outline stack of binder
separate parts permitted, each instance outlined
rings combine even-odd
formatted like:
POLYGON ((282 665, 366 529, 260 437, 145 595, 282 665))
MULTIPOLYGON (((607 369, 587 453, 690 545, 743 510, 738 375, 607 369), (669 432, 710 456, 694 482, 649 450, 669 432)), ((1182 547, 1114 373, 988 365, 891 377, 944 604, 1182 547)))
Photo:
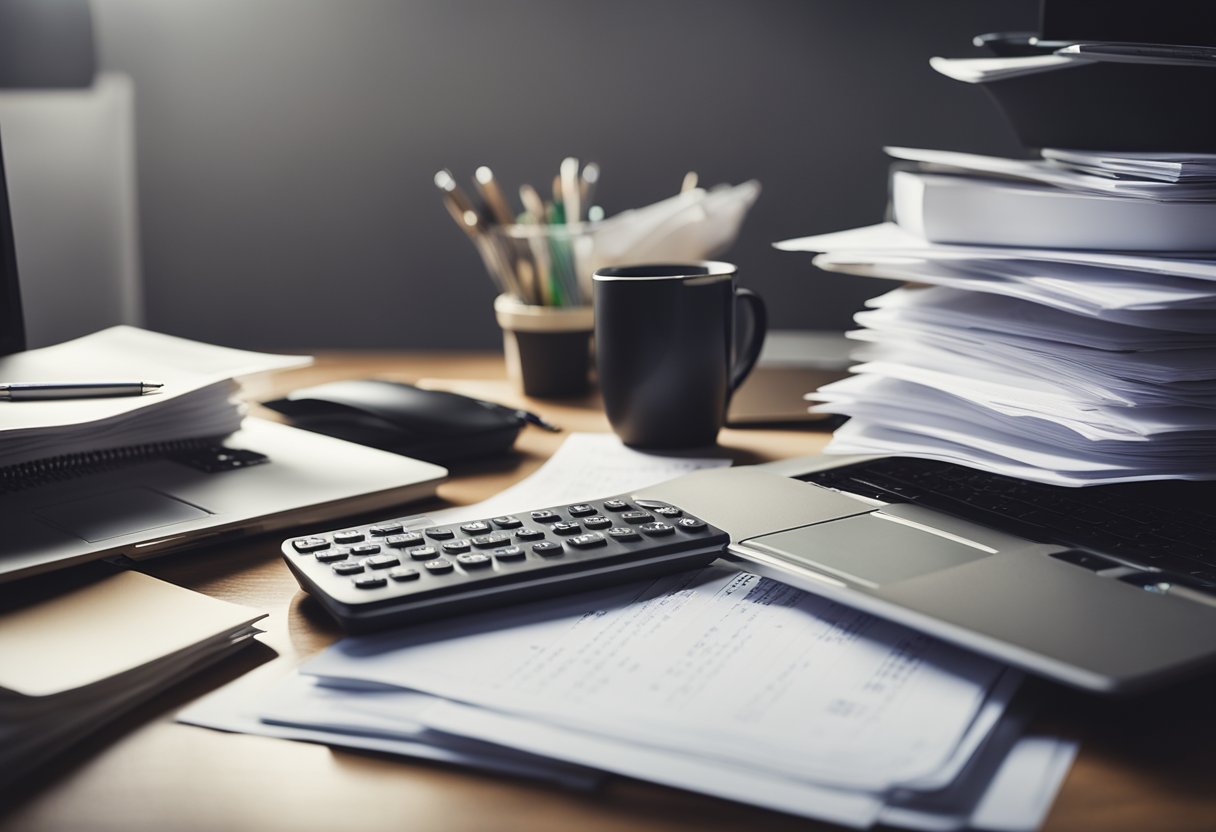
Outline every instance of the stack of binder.
POLYGON ((1165 145, 1161 151, 1045 149, 1037 160, 1005 159, 942 151, 892 148, 891 223, 778 243, 781 249, 816 252, 815 265, 826 270, 911 283, 870 301, 850 336, 860 342, 852 377, 811 393, 817 411, 852 417, 834 436, 827 452, 850 454, 894 454, 946 461, 1049 484, 1075 486, 1162 479, 1215 479, 1212 455, 1216 448, 1216 155, 1165 145))

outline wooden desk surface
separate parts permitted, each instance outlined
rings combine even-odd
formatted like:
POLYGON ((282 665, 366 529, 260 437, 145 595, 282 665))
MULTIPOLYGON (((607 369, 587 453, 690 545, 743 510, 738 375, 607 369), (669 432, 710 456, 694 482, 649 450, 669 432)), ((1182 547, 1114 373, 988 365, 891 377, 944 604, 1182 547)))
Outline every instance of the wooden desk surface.
MULTIPOLYGON (((177 709, 246 672, 273 673, 319 651, 340 634, 307 603, 278 555, 278 536, 175 556, 146 564, 146 572, 194 590, 270 612, 263 643, 193 678, 106 729, 27 782, 18 794, 0 797, 0 831, 79 830, 233 830, 359 830, 575 830, 801 830, 832 827, 619 777, 598 794, 571 793, 558 788, 436 765, 253 736, 225 734, 172 722, 177 709)), ((1046 830, 1216 830, 1216 678, 1215 674, 1136 700, 1105 701, 1045 684, 1041 724, 1083 739, 1082 750, 1047 821, 1046 830)), ((525 402, 504 382, 501 358, 492 355, 352 354, 323 356, 315 366, 261 382, 251 394, 264 399, 284 390, 349 376, 445 380, 442 386, 502 401, 523 403, 570 431, 607 431, 608 425, 593 402, 525 402)), ((479 501, 534 471, 560 443, 563 437, 529 428, 521 436, 514 457, 455 469, 436 501, 418 504, 418 510, 479 501)), ((817 432, 786 430, 724 430, 720 444, 739 464, 816 453, 827 437, 817 432)))

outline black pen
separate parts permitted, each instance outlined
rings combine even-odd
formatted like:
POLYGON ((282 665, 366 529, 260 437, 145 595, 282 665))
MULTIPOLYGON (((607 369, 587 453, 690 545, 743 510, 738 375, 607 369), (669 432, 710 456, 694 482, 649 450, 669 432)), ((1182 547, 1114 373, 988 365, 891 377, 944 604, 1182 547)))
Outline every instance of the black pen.
POLYGON ((139 396, 162 388, 164 384, 139 381, 91 381, 87 382, 33 382, 0 384, 0 400, 15 401, 30 401, 60 399, 78 399, 108 397, 139 396))

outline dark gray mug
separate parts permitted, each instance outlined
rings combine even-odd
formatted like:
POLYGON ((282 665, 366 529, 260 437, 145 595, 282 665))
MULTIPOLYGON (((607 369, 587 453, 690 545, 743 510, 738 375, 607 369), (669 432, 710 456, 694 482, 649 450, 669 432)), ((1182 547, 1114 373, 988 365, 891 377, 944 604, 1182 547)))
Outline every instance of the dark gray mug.
POLYGON ((609 422, 625 444, 645 448, 674 448, 713 445, 723 424, 730 397, 753 368, 763 343, 767 320, 764 304, 757 294, 736 286, 736 267, 730 263, 708 261, 684 264, 664 264, 603 268, 594 273, 595 340, 599 381, 609 422), (735 324, 737 310, 746 318, 741 346, 736 344, 735 324))

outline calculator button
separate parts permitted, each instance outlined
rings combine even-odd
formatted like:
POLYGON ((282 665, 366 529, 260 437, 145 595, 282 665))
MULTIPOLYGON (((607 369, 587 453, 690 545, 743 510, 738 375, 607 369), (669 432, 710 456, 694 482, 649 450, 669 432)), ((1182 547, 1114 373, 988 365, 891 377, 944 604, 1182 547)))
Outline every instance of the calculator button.
POLYGON ((366 569, 363 564, 359 562, 336 563, 332 568, 335 574, 344 576, 348 575, 357 574, 362 572, 366 569))
POLYGON ((372 526, 368 529, 369 533, 374 536, 383 536, 399 534, 403 528, 402 524, 398 523, 384 524, 372 526))
POLYGON ((318 552, 315 556, 318 561, 324 563, 328 563, 341 560, 345 560, 348 556, 349 552, 345 549, 334 549, 336 550, 318 552))
POLYGON ((660 522, 650 522, 640 526, 640 530, 645 534, 649 536, 664 536, 674 533, 674 527, 668 524, 660 522))
POLYGON ((410 558, 417 561, 425 561, 439 557, 439 553, 434 547, 428 546, 418 547, 408 550, 410 558))
POLYGON ((460 554, 470 551, 470 545, 469 540, 459 539, 446 542, 442 544, 442 548, 445 554, 460 554))
POLYGON ((454 571, 454 566, 452 562, 442 558, 425 561, 422 566, 432 574, 442 574, 454 571))
POLYGON ((540 540, 544 538, 544 532, 538 529, 532 528, 520 528, 515 534, 516 539, 527 542, 528 541, 540 540))
POLYGON ((524 559, 525 555, 524 551, 521 547, 512 545, 513 546, 502 547, 494 550, 493 554, 496 559, 502 561, 516 561, 524 559))
POLYGON ((386 585, 387 581, 384 577, 377 575, 365 575, 353 579, 353 582, 356 587, 362 589, 369 589, 382 587, 386 585))
POLYGON ((308 553, 329 548, 330 543, 327 539, 320 537, 308 537, 293 541, 293 546, 298 553, 308 553))
POLYGON ((334 532, 333 539, 335 543, 348 544, 363 541, 365 537, 363 533, 356 530, 351 530, 347 531, 334 532))
POLYGON ((498 528, 505 529, 511 529, 520 527, 523 523, 515 517, 507 516, 493 517, 491 522, 495 524, 498 528))
POLYGON ((608 530, 607 534, 615 539, 625 542, 637 541, 641 539, 641 535, 634 529, 625 527, 616 527, 608 530))
POLYGON ((417 579, 421 575, 417 569, 410 567, 399 567, 387 573, 389 578, 399 582, 403 582, 417 579))
POLYGON ((586 518, 583 522, 584 526, 589 529, 603 529, 612 525, 612 520, 602 515, 595 516, 586 518))
POLYGON ((681 509, 671 506, 660 506, 652 509, 655 514, 665 517, 672 518, 681 516, 683 513, 681 509))
POLYGON ((606 545, 607 541, 603 534, 596 532, 590 532, 583 534, 577 535, 568 539, 569 544, 578 548, 590 548, 602 545, 606 545))
POLYGON ((473 521, 461 525, 460 529, 469 534, 481 534, 491 530, 490 524, 484 521, 473 521))
POLYGON ((350 553, 357 556, 364 556, 375 555, 381 551, 381 546, 378 544, 362 544, 351 547, 350 553))
POLYGON ((649 512, 635 510, 622 513, 620 516, 621 519, 629 523, 645 523, 653 520, 653 516, 649 512))
POLYGON ((555 541, 550 541, 546 540, 532 545, 532 551, 543 556, 550 557, 556 556, 564 554, 564 550, 561 544, 555 541))
POLYGON ((706 523, 698 518, 690 517, 683 517, 676 521, 676 525, 685 530, 690 531, 699 531, 706 528, 706 523))
POLYGON ((423 543, 424 539, 422 535, 414 532, 387 537, 384 542, 389 546, 395 548, 404 548, 412 546, 416 546, 423 543))
POLYGON ((445 540, 455 538, 455 532, 449 528, 431 528, 424 531, 426 536, 427 537, 436 540, 445 540))
POLYGON ((568 507, 567 509, 571 516, 578 517, 586 516, 595 514, 596 512, 595 508, 588 504, 576 504, 568 507))
POLYGON ((484 535, 472 538, 471 541, 472 545, 478 548, 491 548, 509 544, 511 540, 511 535, 504 533, 493 533, 495 534, 484 535))
POLYGON ((537 522, 544 523, 556 522, 561 520, 561 516, 550 510, 540 510, 531 512, 531 519, 537 522))
POLYGON ((364 563, 372 569, 382 569, 400 565, 400 560, 396 555, 384 554, 368 558, 364 563))
POLYGON ((614 512, 629 510, 631 507, 629 503, 625 501, 617 499, 608 500, 603 503, 603 506, 606 510, 614 512))
POLYGON ((567 535, 576 534, 582 530, 579 523, 571 521, 558 522, 551 527, 556 534, 567 535))
POLYGON ((490 566, 492 562, 491 558, 486 554, 479 552, 472 552, 458 555, 455 561, 465 568, 482 568, 490 566))

